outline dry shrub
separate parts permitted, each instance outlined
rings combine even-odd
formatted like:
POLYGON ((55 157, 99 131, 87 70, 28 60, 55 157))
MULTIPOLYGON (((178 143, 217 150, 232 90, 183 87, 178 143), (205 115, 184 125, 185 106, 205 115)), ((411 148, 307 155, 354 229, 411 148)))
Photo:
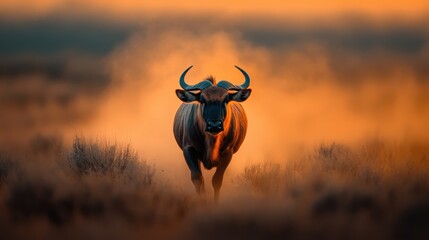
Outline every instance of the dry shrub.
POLYGON ((6 181, 8 174, 9 173, 11 168, 13 165, 13 164, 6 156, 0 155, 0 185, 4 182, 6 181))
POLYGON ((276 239, 286 238, 291 239, 427 239, 429 235, 429 214, 427 202, 429 202, 429 169, 427 143, 390 143, 386 141, 372 140, 357 146, 347 146, 336 143, 320 145, 312 152, 295 159, 288 159, 281 168, 265 163, 260 163, 246 167, 239 177, 242 188, 250 186, 259 193, 260 198, 248 197, 234 200, 217 210, 195 216, 190 223, 192 229, 201 229, 201 231, 188 231, 186 237, 197 239, 208 233, 210 240, 226 236, 231 239, 238 237, 248 239, 259 239, 265 236, 276 239), (268 191, 264 191, 265 186, 279 186, 268 191))
POLYGON ((154 169, 148 165, 146 161, 140 160, 137 153, 129 144, 123 147, 118 144, 110 144, 106 142, 99 141, 95 142, 88 141, 82 138, 76 137, 73 144, 67 159, 68 165, 76 174, 81 175, 95 174, 104 175, 108 174, 114 177, 127 177, 134 181, 138 181, 142 184, 148 186, 152 185, 154 176, 154 169))
POLYGON ((357 146, 348 146, 336 143, 318 145, 313 152, 285 161, 284 164, 279 164, 280 161, 267 161, 246 166, 243 172, 237 177, 235 182, 241 187, 250 188, 256 192, 267 194, 286 189, 288 191, 300 188, 307 185, 319 188, 326 186, 335 186, 342 187, 347 186, 355 188, 371 188, 395 185, 396 189, 417 185, 429 182, 429 169, 428 152, 424 144, 420 145, 413 143, 392 144, 378 140, 372 140, 357 146))
POLYGON ((424 146, 426 144, 410 143, 405 143, 397 144, 385 142, 378 140, 371 140, 360 145, 350 147, 336 143, 328 144, 322 144, 311 154, 305 155, 295 159, 288 159, 284 166, 285 172, 283 181, 287 187, 291 187, 298 183, 320 182, 325 184, 342 185, 348 185, 366 187, 379 186, 393 184, 401 185, 423 181, 427 181, 429 174, 429 163, 427 160, 428 152, 424 146), (401 178, 407 178, 407 181, 400 181, 401 178))
POLYGON ((245 185, 255 191, 261 193, 269 193, 277 190, 280 182, 281 168, 280 164, 270 161, 265 161, 265 162, 252 165, 246 167, 243 172, 236 179, 236 183, 245 185))
POLYGON ((141 236, 161 235, 165 233, 153 229, 167 228, 188 214, 190 201, 186 195, 168 190, 168 186, 154 183, 155 172, 153 167, 141 160, 131 146, 122 147, 118 144, 110 144, 76 138, 69 151, 61 155, 39 153, 49 157, 58 156, 57 160, 47 158, 45 162, 35 161, 30 154, 24 159, 11 159, 17 167, 13 168, 3 168, 5 161, 0 161, 2 168, 7 170, 8 181, 0 191, 0 223, 10 226, 5 233, 14 238, 26 238, 35 234, 42 239, 55 239, 64 238, 65 234, 71 239, 93 236, 98 238, 124 237, 128 239, 137 238, 141 236), (24 232, 19 230, 21 226, 25 226, 28 230, 24 232), (75 230, 80 228, 82 232, 75 230), (96 231, 97 228, 103 232, 96 231), (112 226, 107 228, 102 226, 112 226))
MULTIPOLYGON (((55 161, 32 161, 31 156, 21 161, 10 158, 2 158, 0 162, 8 181, 0 189, 0 230, 5 238, 26 238, 30 236, 41 239, 78 238, 115 238, 138 239, 142 237, 153 238, 194 239, 285 239, 427 239, 429 226, 429 187, 427 149, 425 144, 395 144, 379 141, 370 141, 359 146, 347 146, 336 143, 319 145, 315 150, 283 163, 267 161, 246 167, 236 179, 238 185, 252 194, 239 194, 232 197, 225 195, 217 205, 207 201, 204 205, 197 199, 156 182, 153 167, 141 160, 131 147, 97 141, 89 141, 77 138, 67 153, 55 161), (8 162, 12 162, 15 167, 9 167, 8 162)), ((47 154, 50 158, 56 154, 47 154)))

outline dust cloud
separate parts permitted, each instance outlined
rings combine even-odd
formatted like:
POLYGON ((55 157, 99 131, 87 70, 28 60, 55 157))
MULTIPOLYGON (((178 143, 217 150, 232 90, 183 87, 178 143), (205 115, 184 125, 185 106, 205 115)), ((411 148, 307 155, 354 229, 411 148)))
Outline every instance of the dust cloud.
MULTIPOLYGON (((236 2, 229 15, 217 15, 218 9, 198 12, 188 6, 178 6, 175 14, 157 14, 165 2, 152 8, 134 3, 116 10, 116 5, 92 1, 82 13, 68 1, 66 5, 54 0, 38 1, 37 7, 22 9, 20 1, 0 3, 0 14, 8 21, 0 22, 0 210, 0 227, 7 237, 32 235, 47 239, 62 236, 124 237, 165 236, 188 239, 229 235, 246 236, 342 239, 347 238, 381 239, 418 233, 427 237, 428 193, 429 95, 429 38, 425 2, 419 1, 395 15, 395 9, 402 9, 402 4, 387 6, 386 11, 377 4, 368 4, 356 10, 363 14, 342 16, 357 3, 342 3, 331 9, 322 8, 308 14, 300 4, 290 9, 300 16, 276 16, 273 5, 261 10, 251 0, 245 12, 236 2), (218 205, 200 202, 195 193, 186 164, 173 136, 173 118, 181 102, 173 91, 179 87, 179 76, 190 64, 195 66, 186 76, 190 85, 212 75, 217 79, 239 84, 244 80, 236 65, 246 70, 251 78, 252 96, 242 104, 247 114, 249 125, 246 139, 227 170, 218 205), (30 230, 22 233, 22 226, 30 230)), ((208 200, 212 195, 210 180, 213 171, 204 171, 208 200)))
POLYGON ((226 182, 231 182, 233 177, 247 165, 267 160, 284 161, 300 152, 310 150, 322 143, 338 142, 352 145, 373 138, 379 138, 393 143, 407 141, 426 142, 429 135, 425 124, 429 119, 429 100, 425 93, 428 89, 428 84, 422 81, 406 66, 399 67, 401 60, 385 60, 393 67, 391 71, 380 74, 376 68, 368 68, 362 63, 360 81, 347 82, 334 66, 334 62, 350 59, 348 55, 337 56, 323 44, 305 43, 293 50, 280 49, 276 51, 263 46, 258 46, 244 39, 238 33, 221 31, 196 33, 185 29, 153 30, 145 33, 137 33, 113 52, 108 58, 108 68, 113 82, 91 123, 81 128, 86 135, 133 143, 145 159, 155 164, 162 177, 176 183, 182 182, 192 190, 186 165, 173 136, 172 127, 174 115, 181 102, 174 94, 174 90, 179 88, 178 79, 183 70, 191 65, 196 66, 187 74, 187 82, 194 83, 211 74, 219 80, 226 79, 235 83, 241 83, 244 77, 232 66, 237 65, 245 69, 251 77, 252 96, 243 104, 249 120, 248 134, 242 147, 235 156, 227 172, 226 182))

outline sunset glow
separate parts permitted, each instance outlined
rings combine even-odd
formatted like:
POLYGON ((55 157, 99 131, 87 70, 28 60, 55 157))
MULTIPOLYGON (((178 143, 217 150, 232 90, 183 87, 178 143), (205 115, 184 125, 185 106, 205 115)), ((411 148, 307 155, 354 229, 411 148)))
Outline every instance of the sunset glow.
MULTIPOLYGON (((67 235, 94 239, 106 237, 130 239, 150 238, 199 239, 208 235, 220 238, 229 231, 262 239, 292 236, 302 239, 348 239, 350 233, 358 239, 409 238, 415 233, 429 237, 427 221, 412 224, 429 217, 428 197, 429 155, 429 4, 428 0, 392 1, 289 0, 285 1, 165 1, 41 0, 37 1, 3 0, 0 5, 0 214, 0 233, 5 225, 10 238, 29 238, 20 228, 30 226, 28 232, 41 239, 60 239, 67 235), (192 64, 192 69, 186 76, 187 84, 195 84, 212 75, 217 81, 226 80, 234 84, 243 84, 244 76, 235 66, 242 68, 249 74, 252 93, 246 101, 240 103, 247 115, 248 125, 246 138, 226 170, 219 204, 196 195, 188 166, 173 134, 174 117, 182 102, 175 94, 181 73, 192 64), (239 233, 243 226, 258 226, 239 233), (424 217, 414 219, 414 212, 422 213, 424 217)), ((208 197, 212 195, 212 170, 203 170, 208 197)), ((220 159, 219 152, 207 153, 213 159, 220 159)), ((214 149, 220 148, 221 142, 216 139, 214 149)))
POLYGON ((56 0, 40 0, 31 2, 18 0, 6 0, 0 3, 0 13, 9 17, 25 18, 42 17, 48 15, 64 14, 73 17, 73 15, 94 15, 101 18, 110 17, 121 19, 138 19, 144 17, 151 16, 176 14, 180 15, 193 14, 213 14, 219 18, 230 16, 236 17, 241 16, 251 16, 266 15, 280 17, 291 17, 303 20, 316 17, 330 18, 337 15, 348 14, 361 14, 376 18, 381 17, 410 17, 412 18, 426 14, 429 10, 429 4, 423 0, 406 1, 402 0, 389 1, 387 2, 382 0, 374 1, 359 1, 355 0, 351 1, 329 0, 325 1, 313 0, 298 1, 292 0, 285 1, 275 0, 262 2, 257 0, 251 0, 244 3, 240 1, 225 1, 225 0, 207 3, 195 0, 184 1, 180 3, 176 3, 168 0, 152 1, 151 2, 135 0, 129 0, 125 2, 108 2, 96 0, 87 1, 77 0, 70 1, 56 0))

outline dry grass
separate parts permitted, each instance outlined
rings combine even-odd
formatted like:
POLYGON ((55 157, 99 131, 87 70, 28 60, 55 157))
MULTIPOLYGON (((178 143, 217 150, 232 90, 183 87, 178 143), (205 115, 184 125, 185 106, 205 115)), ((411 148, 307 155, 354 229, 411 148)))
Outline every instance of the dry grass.
POLYGON ((266 194, 278 190, 278 188, 280 181, 281 168, 280 164, 274 162, 268 161, 249 166, 244 169, 244 172, 237 177, 235 182, 242 185, 249 187, 253 190, 259 193, 266 194))
POLYGON ((89 142, 82 138, 76 137, 73 144, 67 159, 68 166, 78 175, 86 175, 90 174, 109 175, 114 178, 117 177, 127 177, 129 181, 133 182, 137 181, 141 184, 148 186, 152 186, 155 170, 144 161, 140 160, 136 151, 132 149, 129 144, 123 147, 118 144, 110 144, 106 142, 89 142))
MULTIPOLYGON (((66 236, 73 239, 78 238, 115 238, 124 237, 128 239, 132 239, 144 236, 163 235, 164 233, 152 229, 169 228, 175 225, 178 219, 183 217, 187 212, 189 201, 185 195, 168 190, 168 186, 154 183, 155 169, 141 159, 136 152, 129 145, 124 147, 118 144, 110 144, 99 141, 90 141, 80 138, 76 138, 71 148, 61 155, 54 154, 58 159, 46 161, 41 166, 40 161, 29 158, 0 161, 2 180, 4 187, 0 189, 0 223, 8 228, 3 229, 0 225, 1 231, 6 238, 28 238, 57 239, 66 236), (27 231, 20 231, 21 227, 25 227, 27 231), (11 168, 10 161, 17 167, 11 168), (102 226, 113 226, 106 229, 102 226)), ((53 157, 51 153, 45 156, 53 157)))
POLYGON ((336 143, 321 145, 312 152, 282 161, 268 161, 247 166, 235 179, 234 184, 246 191, 243 195, 225 196, 218 205, 209 202, 203 203, 193 196, 189 196, 156 181, 156 172, 152 166, 140 158, 130 145, 110 144, 104 141, 91 141, 77 137, 69 150, 64 150, 66 154, 46 154, 50 157, 57 156, 56 160, 41 162, 2 156, 0 160, 0 173, 2 184, 0 190, 0 228, 2 239, 31 238, 51 239, 68 238, 138 239, 143 237, 177 239, 356 239, 426 239, 429 235, 429 176, 428 151, 425 144, 391 144, 381 141, 370 141, 358 146, 346 146, 336 143))
POLYGON ((196 238, 204 236, 210 239, 234 239, 238 238, 251 239, 410 239, 427 239, 429 235, 429 171, 427 159, 428 149, 418 144, 390 144, 375 140, 356 147, 350 147, 335 143, 321 145, 311 153, 296 159, 290 159, 282 164, 273 162, 260 163, 246 167, 236 182, 242 188, 250 187, 255 192, 263 193, 261 198, 254 198, 250 195, 226 203, 217 211, 206 212, 194 218, 187 233, 189 238, 196 238))
POLYGON ((9 160, 4 156, 0 156, 0 183, 2 183, 6 180, 11 164, 10 160, 9 160))

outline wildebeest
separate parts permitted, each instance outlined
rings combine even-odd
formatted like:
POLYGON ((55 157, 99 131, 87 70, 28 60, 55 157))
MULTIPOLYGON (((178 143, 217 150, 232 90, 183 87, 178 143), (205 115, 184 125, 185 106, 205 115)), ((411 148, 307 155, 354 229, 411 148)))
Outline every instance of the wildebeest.
POLYGON ((177 89, 176 94, 180 100, 184 102, 177 111, 174 122, 174 132, 175 138, 179 146, 182 150, 187 164, 191 172, 191 179, 198 194, 204 194, 204 181, 201 170, 201 161, 206 169, 217 168, 212 180, 215 201, 219 199, 219 191, 221 187, 224 173, 231 160, 233 154, 237 152, 245 137, 247 129, 247 118, 243 108, 239 102, 245 101, 251 95, 251 89, 248 88, 250 83, 250 78, 246 72, 237 66, 234 66, 245 76, 245 82, 241 85, 234 85, 227 81, 221 81, 217 84, 213 76, 194 85, 188 85, 185 81, 185 76, 192 67, 192 65, 182 73, 180 80, 180 86, 184 89, 177 89))

